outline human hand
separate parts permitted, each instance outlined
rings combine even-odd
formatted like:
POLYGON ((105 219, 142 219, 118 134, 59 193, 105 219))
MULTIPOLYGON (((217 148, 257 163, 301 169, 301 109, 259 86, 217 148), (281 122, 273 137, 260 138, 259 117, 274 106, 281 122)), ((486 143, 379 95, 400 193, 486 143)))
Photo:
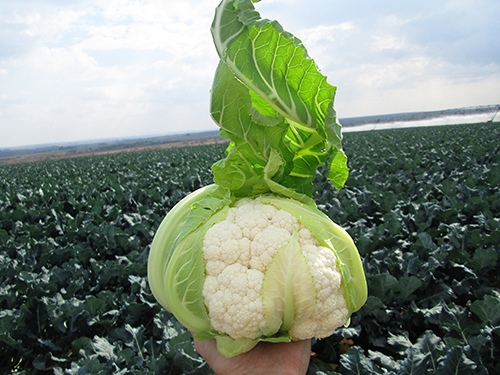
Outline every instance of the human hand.
POLYGON ((194 344, 197 351, 207 362, 217 375, 257 375, 262 374, 285 375, 302 375, 306 374, 310 360, 311 350, 311 340, 307 340, 287 343, 275 343, 261 342, 250 351, 231 358, 226 358, 217 351, 216 343, 215 339, 203 341, 199 341, 195 339, 194 344))

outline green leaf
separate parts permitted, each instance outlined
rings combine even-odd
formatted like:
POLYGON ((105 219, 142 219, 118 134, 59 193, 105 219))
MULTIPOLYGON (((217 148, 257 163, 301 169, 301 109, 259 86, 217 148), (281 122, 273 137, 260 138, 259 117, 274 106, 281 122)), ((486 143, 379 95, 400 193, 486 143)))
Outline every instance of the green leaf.
POLYGON ((387 341, 388 344, 395 347, 395 349, 399 352, 404 352, 408 349, 412 347, 412 343, 406 335, 394 335, 390 333, 389 332, 389 337, 387 341))
POLYGON ((336 88, 328 83, 306 51, 300 40, 284 30, 276 21, 261 19, 251 0, 223 0, 217 8, 211 30, 216 48, 221 59, 213 82, 211 102, 211 115, 221 129, 221 135, 232 140, 227 159, 214 164, 214 182, 225 185, 236 195, 244 196, 261 193, 262 189, 273 190, 262 183, 263 171, 271 155, 271 149, 281 157, 282 163, 274 175, 268 176, 273 182, 312 198, 312 184, 317 169, 328 161, 329 171, 326 176, 338 190, 344 185, 348 173, 346 158, 341 146, 342 134, 333 105, 336 88))
POLYGON ((363 351, 360 347, 355 346, 351 347, 347 353, 342 355, 340 362, 342 366, 341 369, 341 373, 345 375, 362 375, 381 374, 385 373, 380 368, 368 359, 365 355, 363 351))
POLYGON ((98 358, 93 357, 85 359, 84 364, 83 370, 87 372, 81 372, 91 374, 102 375, 106 374, 106 363, 101 363, 98 358))
MULTIPOLYGON (((171 307, 166 296, 164 275, 166 266, 171 263, 170 261, 176 252, 179 243, 186 243, 186 237, 192 241, 196 240, 196 236, 188 236, 186 235, 200 229, 201 224, 206 224, 205 208, 210 207, 210 216, 214 215, 214 206, 210 206, 207 202, 198 208, 191 209, 192 205, 198 202, 203 201, 212 194, 221 190, 215 185, 209 185, 189 195, 175 205, 175 206, 163 220, 154 237, 148 259, 148 280, 152 291, 155 297, 162 306, 171 312, 171 307), (199 209, 203 214, 198 213, 199 209)), ((203 265, 198 265, 201 267, 198 271, 203 273, 203 265)), ((204 279, 200 279, 197 283, 201 283, 204 279)), ((187 258, 192 256, 184 253, 187 258)), ((219 200, 219 204, 223 203, 223 200, 219 200)))
POLYGON ((381 365, 381 367, 385 368, 397 374, 399 373, 399 369, 401 368, 401 364, 390 356, 377 351, 368 350, 369 355, 369 359, 373 362, 377 363, 381 365))
POLYGON ((364 316, 370 314, 375 315, 381 317, 387 315, 386 311, 386 307, 379 298, 370 295, 367 299, 365 304, 361 308, 357 314, 360 320, 364 318, 364 316))
POLYGON ((454 331, 457 335, 455 337, 466 345, 470 345, 469 340, 479 334, 479 331, 475 324, 472 321, 466 308, 456 305, 452 304, 450 307, 446 305, 443 306, 443 310, 439 322, 440 326, 445 327, 450 330, 454 331))
POLYGON ((430 354, 424 354, 417 349, 419 348, 411 347, 405 353, 405 358, 401 364, 398 374, 407 375, 425 375, 427 372, 427 368, 430 357, 430 354))
POLYGON ((336 89, 327 83, 325 78, 317 69, 313 60, 308 58, 306 51, 301 42, 288 33, 275 21, 261 20, 250 1, 244 1, 224 0, 217 10, 212 28, 212 32, 218 53, 227 62, 238 78, 263 99, 266 104, 292 121, 310 128, 316 128, 324 124, 331 101, 336 89), (230 30, 222 24, 222 18, 234 18, 233 26, 240 22, 236 30, 230 30), (233 6, 238 3, 237 9, 233 6))
POLYGON ((233 339, 228 336, 219 335, 215 337, 217 345, 217 348, 220 354, 227 358, 233 357, 237 355, 248 351, 255 347, 258 344, 258 340, 253 340, 246 338, 233 339))
POLYGON ((193 340, 190 332, 186 330, 176 321, 173 326, 177 329, 178 335, 168 341, 165 356, 173 361, 174 365, 172 368, 177 368, 182 369, 182 373, 190 374, 197 373, 204 373, 204 369, 206 371, 208 366, 203 358, 194 350, 193 340))
POLYGON ((496 325, 500 324, 500 293, 496 292, 492 295, 486 295, 482 300, 478 300, 474 301, 470 307, 470 310, 479 317, 484 325, 496 326, 496 325))
POLYGON ((130 334, 131 338, 130 340, 126 342, 126 345, 132 348, 137 353, 142 357, 144 349, 144 333, 145 329, 143 326, 139 327, 133 327, 129 324, 125 324, 125 330, 130 334))
POLYGON ((35 358, 33 361, 33 367, 38 370, 45 370, 46 368, 46 364, 45 357, 42 355, 40 355, 36 357, 35 358))
POLYGON ((295 230, 289 243, 285 245, 278 250, 266 272, 262 287, 262 295, 264 310, 264 315, 266 318, 267 336, 272 336, 280 330, 286 333, 290 328, 292 324, 300 324, 306 320, 313 314, 316 304, 316 288, 306 260, 302 252, 301 247, 298 241, 297 231, 295 230))
POLYGON ((15 333, 21 319, 22 314, 20 310, 5 309, 0 311, 0 341, 5 343, 14 349, 19 350, 21 346, 21 340, 17 340, 13 337, 17 337, 12 333, 15 333))
MULTIPOLYGON (((212 168, 214 172, 214 182, 229 189, 237 196, 245 196, 263 193, 270 190, 264 180, 264 170, 270 159, 272 151, 277 152, 283 162, 292 161, 292 155, 283 142, 284 137, 288 127, 282 119, 274 126, 268 126, 255 123, 253 117, 249 112, 251 105, 251 98, 248 90, 234 75, 225 62, 221 61, 217 69, 212 90, 211 114, 214 119, 221 127, 221 136, 232 139, 233 143, 226 159, 216 162, 212 168)), ((284 172, 284 163, 269 177, 280 179, 284 172)))
POLYGON ((442 302, 437 303, 436 305, 431 308, 419 308, 413 300, 411 304, 412 309, 414 312, 421 313, 430 323, 435 324, 439 324, 441 314, 442 314, 444 303, 442 302))
POLYGON ((92 344, 92 348, 97 355, 101 357, 103 357, 108 360, 116 361, 118 357, 117 356, 115 352, 115 346, 110 343, 106 338, 97 336, 94 336, 92 344))
POLYGON ((477 366, 474 362, 467 357, 463 351, 462 347, 456 346, 450 350, 440 363, 437 370, 437 373, 445 375, 471 375, 476 374, 476 370, 477 366))
POLYGON ((416 243, 416 247, 421 246, 425 251, 430 252, 436 249, 438 247, 437 246, 432 239, 432 237, 426 232, 422 232, 418 234, 418 239, 416 243))
POLYGON ((335 364, 331 363, 327 363, 320 359, 312 355, 309 365, 307 374, 314 375, 312 374, 321 375, 335 375, 339 374, 335 370, 337 366, 335 364))
POLYGON ((429 356, 429 361, 432 367, 432 370, 435 372, 438 366, 438 362, 440 358, 443 354, 444 348, 444 344, 441 339, 441 338, 434 334, 432 331, 428 330, 423 335, 419 337, 415 345, 422 353, 427 353, 429 356))
POLYGON ((89 337, 83 336, 82 336, 75 340, 71 343, 72 351, 73 355, 77 355, 78 354, 80 350, 86 351, 88 349, 92 348, 92 341, 89 337))
POLYGON ((195 201, 189 208, 185 223, 176 241, 179 242, 200 226, 208 221, 213 215, 224 207, 229 205, 231 202, 226 191, 220 187, 213 187, 216 189, 211 189, 207 194, 202 196, 199 200, 195 201))
POLYGON ((333 186, 338 189, 342 188, 349 175, 347 164, 347 157, 343 150, 337 148, 332 151, 328 163, 328 171, 326 177, 332 182, 333 186))
POLYGON ((484 248, 478 248, 474 253, 472 260, 468 263, 476 272, 480 272, 486 269, 491 268, 495 268, 497 264, 498 259, 499 255, 493 248, 482 249, 484 248))
POLYGON ((369 276, 369 290, 371 294, 379 298, 383 302, 390 301, 394 292, 398 286, 398 280, 387 272, 383 273, 369 276))
POLYGON ((440 280, 430 285, 425 289, 423 294, 419 296, 421 298, 416 301, 417 304, 425 306, 429 306, 433 307, 442 302, 446 303, 453 299, 455 295, 451 287, 441 280, 440 280))
POLYGON ((398 279, 398 284, 397 289, 400 294, 401 292, 401 297, 403 301, 407 301, 412 294, 419 288, 422 286, 422 282, 417 277, 413 276, 407 277, 409 276, 404 276, 398 279))
POLYGON ((207 311, 202 294, 205 277, 205 267, 202 244, 205 233, 214 224, 225 219, 228 207, 219 207, 227 201, 210 197, 211 193, 215 195, 222 190, 216 185, 210 185, 187 196, 172 209, 162 222, 154 238, 148 260, 148 280, 155 298, 169 311, 173 313, 182 324, 190 330, 197 333, 211 331, 211 326, 207 311), (211 212, 209 219, 202 222, 201 218, 206 218, 203 212, 207 209, 211 212), (189 228, 189 233, 184 232, 184 228, 189 228), (194 220, 195 224, 191 225, 190 220, 194 220), (201 209, 201 214, 197 213, 201 209))

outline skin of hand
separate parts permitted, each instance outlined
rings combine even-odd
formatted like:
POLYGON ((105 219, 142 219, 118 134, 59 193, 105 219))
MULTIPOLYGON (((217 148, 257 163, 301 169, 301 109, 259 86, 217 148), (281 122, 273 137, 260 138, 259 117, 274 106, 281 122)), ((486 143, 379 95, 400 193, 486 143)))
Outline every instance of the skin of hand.
POLYGON ((231 358, 226 358, 217 351, 215 339, 203 341, 199 341, 195 339, 194 343, 196 351, 205 359, 212 369, 218 375, 258 375, 262 374, 285 375, 305 375, 308 369, 311 352, 311 340, 307 340, 287 343, 273 343, 261 342, 250 351, 231 358))

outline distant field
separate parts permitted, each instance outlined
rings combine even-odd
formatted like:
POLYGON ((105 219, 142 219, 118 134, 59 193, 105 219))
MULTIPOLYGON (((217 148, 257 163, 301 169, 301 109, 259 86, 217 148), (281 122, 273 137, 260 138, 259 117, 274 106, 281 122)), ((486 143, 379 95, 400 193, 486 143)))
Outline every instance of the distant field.
MULTIPOLYGON (((212 372, 193 348, 190 333, 181 327, 174 317, 160 308, 150 292, 146 277, 146 264, 152 237, 166 213, 185 195, 213 181, 210 166, 224 155, 226 145, 211 143, 198 146, 161 148, 156 146, 132 152, 111 153, 4 165, 0 166, 0 354, 1 374, 208 374, 212 372)), ((350 326, 323 340, 313 342, 309 374, 500 374, 500 169, 500 123, 483 124, 400 129, 345 134, 344 142, 350 173, 345 187, 337 192, 320 172, 315 181, 314 198, 320 208, 352 235, 362 256, 370 290, 367 304, 353 316, 350 326)))
MULTIPOLYGON (((84 156, 161 147, 177 147, 225 142, 220 136, 217 130, 211 131, 172 135, 139 138, 93 141, 52 145, 27 146, 8 149, 0 149, 0 164, 36 161, 79 156, 84 156)), ((490 105, 435 111, 404 113, 346 118, 340 119, 345 132, 374 130, 420 126, 491 122, 500 120, 500 105, 490 105)))
POLYGON ((0 150, 0 164, 6 164, 24 162, 28 162, 72 157, 96 155, 126 151, 134 151, 153 148, 161 148, 178 147, 216 143, 225 142, 219 135, 217 130, 210 132, 204 132, 146 138, 133 139, 127 140, 117 140, 88 143, 57 145, 39 146, 9 149, 0 150))
MULTIPOLYGON (((370 124, 387 124, 399 122, 418 123, 419 121, 446 118, 477 117, 483 117, 484 121, 475 121, 478 122, 497 121, 499 120, 494 120, 500 109, 500 104, 498 105, 493 105, 479 106, 432 111, 401 113, 382 115, 346 118, 342 119, 342 123, 346 128, 370 124)), ((454 124, 449 122, 448 124, 454 124)))

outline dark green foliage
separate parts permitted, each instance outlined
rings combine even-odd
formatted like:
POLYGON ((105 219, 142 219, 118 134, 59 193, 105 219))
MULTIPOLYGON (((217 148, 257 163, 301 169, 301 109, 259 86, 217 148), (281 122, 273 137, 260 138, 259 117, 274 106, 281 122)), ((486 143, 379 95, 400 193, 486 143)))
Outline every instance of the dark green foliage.
POLYGON ((344 139, 351 172, 345 188, 338 192, 332 190, 320 175, 316 180, 316 200, 332 220, 342 223, 353 237, 364 259, 369 291, 368 303, 352 317, 351 327, 358 327, 361 333, 353 340, 358 347, 341 357, 342 373, 378 373, 369 366, 396 374, 461 373, 498 373, 500 369, 500 283, 497 264, 500 254, 500 124, 476 125, 420 129, 416 128, 365 133, 347 133, 344 139))
POLYGON ((70 369, 81 374, 106 374, 115 372, 145 374, 172 374, 205 372, 206 366, 193 350, 189 333, 159 308, 149 289, 146 277, 148 251, 155 231, 170 208, 190 192, 212 182, 211 165, 223 156, 225 144, 116 154, 4 166, 0 168, 0 353, 0 373, 62 373, 70 369), (184 357, 171 348, 184 350, 184 357))
MULTIPOLYGON (((369 297, 364 307, 353 315, 350 327, 340 329, 333 337, 313 342, 314 355, 308 374, 449 374, 494 374, 500 372, 500 282, 498 273, 500 233, 500 127, 497 123, 476 125, 421 128, 345 134, 344 143, 351 173, 345 187, 337 192, 320 173, 315 180, 315 199, 320 208, 349 231, 362 254, 368 281, 369 297), (352 346, 346 353, 344 339, 349 339, 352 346)), ((188 193, 212 182, 210 166, 224 155, 225 144, 116 154, 4 166, 0 167, 0 341, 0 372, 23 374, 189 374, 211 373, 206 364, 194 351, 190 336, 170 314, 160 309, 149 291, 146 276, 146 265, 149 247, 156 229, 169 209, 188 193)))

